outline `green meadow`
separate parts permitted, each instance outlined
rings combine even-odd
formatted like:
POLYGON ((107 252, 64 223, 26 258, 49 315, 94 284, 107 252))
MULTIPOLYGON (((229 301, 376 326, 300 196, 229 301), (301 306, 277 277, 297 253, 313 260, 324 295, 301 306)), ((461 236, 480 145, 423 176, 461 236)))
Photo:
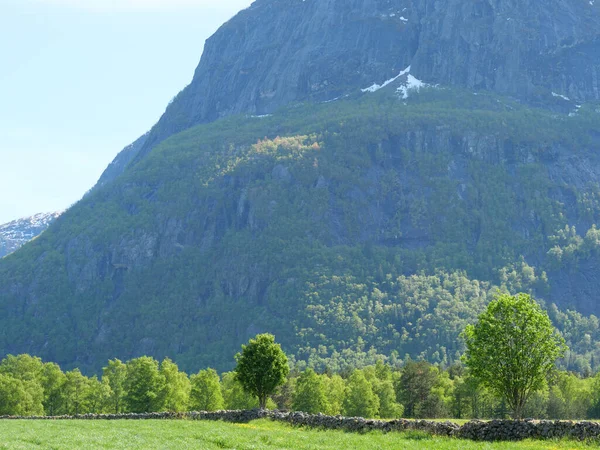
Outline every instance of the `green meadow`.
POLYGON ((260 420, 245 424, 231 424, 220 422, 204 422, 187 420, 143 421, 99 421, 5 420, 0 422, 0 449, 195 449, 312 449, 316 450, 337 449, 351 450, 402 449, 412 450, 429 449, 455 450, 484 449, 590 449, 598 447, 598 443, 570 441, 534 441, 491 443, 480 443, 449 438, 434 437, 422 432, 357 434, 344 432, 297 428, 267 420, 260 420))

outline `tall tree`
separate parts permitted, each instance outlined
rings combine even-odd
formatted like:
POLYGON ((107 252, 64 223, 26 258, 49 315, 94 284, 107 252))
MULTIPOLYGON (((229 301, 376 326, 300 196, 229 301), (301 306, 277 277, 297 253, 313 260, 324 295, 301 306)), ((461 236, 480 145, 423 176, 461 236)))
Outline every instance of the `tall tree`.
POLYGON ((123 412, 123 400, 125 393, 124 386, 127 375, 127 366, 117 358, 113 360, 109 360, 107 366, 103 368, 102 380, 107 382, 110 388, 110 392, 109 403, 111 412, 117 414, 123 412))
POLYGON ((127 411, 137 413, 159 411, 162 406, 160 403, 160 394, 165 382, 164 378, 159 371, 159 363, 153 358, 146 356, 133 359, 127 362, 127 375, 125 379, 124 386, 125 394, 123 399, 125 403, 127 411))
POLYGON ((380 405, 378 396, 374 393, 371 385, 361 370, 355 370, 348 379, 347 384, 346 394, 343 405, 344 413, 349 416, 353 416, 371 418, 377 417, 380 405))
POLYGON ((298 377, 292 403, 292 408, 297 411, 301 411, 314 414, 319 413, 326 413, 329 408, 325 388, 325 384, 321 376, 317 375, 311 368, 307 369, 298 377))
POLYGON ((112 411, 111 404, 111 391, 108 382, 104 380, 102 381, 98 379, 96 375, 88 379, 88 386, 84 396, 84 404, 85 412, 88 413, 96 414, 105 412, 109 407, 112 411))
POLYGON ((57 364, 49 362, 44 364, 43 367, 41 377, 44 396, 43 404, 45 413, 50 416, 58 415, 61 411, 63 399, 63 387, 66 381, 66 377, 65 375, 57 364))
POLYGON ((32 381, 24 381, 6 374, 0 373, 0 415, 20 415, 24 416, 39 415, 43 415, 43 391, 39 383, 32 381))
POLYGON ((467 347, 464 359, 473 376, 478 378, 495 393, 503 398, 511 410, 514 418, 520 419, 527 401, 532 394, 544 386, 547 374, 554 369, 556 359, 562 356, 566 348, 564 340, 555 330, 547 314, 529 295, 521 293, 513 296, 506 294, 499 294, 479 317, 477 324, 467 326, 464 335, 467 347))
POLYGON ((86 413, 87 411, 84 406, 89 387, 89 380, 83 375, 81 373, 79 369, 75 369, 66 373, 66 380, 63 386, 63 395, 66 414, 75 415, 86 413))
POLYGON ((288 360, 280 345, 275 343, 275 339, 273 335, 269 334, 259 334, 247 344, 242 346, 242 351, 236 355, 237 366, 235 370, 236 376, 246 391, 258 397, 259 403, 259 407, 263 410, 266 406, 268 396, 275 392, 276 388, 284 383, 289 372, 288 360))
POLYGON ((186 410, 188 406, 191 387, 189 378, 186 373, 179 371, 178 366, 168 358, 165 358, 160 365, 159 373, 165 381, 159 395, 158 400, 161 409, 168 411, 182 411, 186 410))
POLYGON ((404 367, 400 378, 396 384, 397 397, 404 406, 404 412, 407 417, 420 417, 421 411, 428 402, 432 394, 432 390, 437 382, 439 374, 438 370, 426 361, 413 361, 409 360, 404 367))
POLYGON ((210 411, 221 410, 224 406, 224 399, 222 394, 219 376, 214 369, 208 369, 199 371, 198 373, 190 377, 191 383, 190 406, 191 410, 210 411))

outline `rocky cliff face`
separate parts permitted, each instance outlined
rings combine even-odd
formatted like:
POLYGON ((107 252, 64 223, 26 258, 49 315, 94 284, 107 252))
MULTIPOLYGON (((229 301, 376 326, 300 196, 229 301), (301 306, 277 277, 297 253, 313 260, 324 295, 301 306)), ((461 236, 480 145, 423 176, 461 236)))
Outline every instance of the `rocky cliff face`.
POLYGON ((286 104, 303 101, 327 101, 391 78, 410 65, 415 77, 430 83, 496 91, 536 103, 547 103, 553 92, 576 102, 599 100, 600 50, 600 5, 586 0, 410 0, 258 0, 224 25, 206 43, 204 53, 191 84, 179 94, 149 136, 140 157, 165 138, 198 123, 209 122, 228 115, 243 113, 259 115, 271 113, 286 104))
POLYGON ((0 225, 0 258, 12 253, 25 244, 41 234, 60 216, 61 212, 47 213, 37 214, 31 217, 23 218, 0 225))
POLYGON ((135 157, 143 147, 148 137, 148 132, 123 149, 104 171, 96 184, 92 189, 92 191, 97 189, 111 182, 124 172, 128 165, 135 157))

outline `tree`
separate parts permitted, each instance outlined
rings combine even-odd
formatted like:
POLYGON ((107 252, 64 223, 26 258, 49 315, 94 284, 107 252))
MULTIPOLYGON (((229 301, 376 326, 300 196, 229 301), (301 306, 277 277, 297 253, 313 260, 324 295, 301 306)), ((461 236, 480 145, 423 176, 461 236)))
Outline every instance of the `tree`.
POLYGON ((198 411, 213 411, 222 409, 224 406, 224 399, 221 390, 219 376, 214 369, 200 370, 197 374, 191 376, 190 409, 198 411))
POLYGON ((343 403, 345 396, 345 383, 340 375, 335 374, 330 377, 323 374, 323 378, 325 385, 325 390, 328 406, 327 414, 332 415, 337 415, 342 413, 343 403))
POLYGON ((0 415, 18 415, 22 416, 39 415, 43 414, 43 407, 42 403, 43 397, 43 391, 40 385, 34 381, 23 381, 5 374, 0 373, 0 415))
POLYGON ((397 402, 397 397, 393 381, 393 373, 390 366, 385 364, 381 360, 377 360, 376 365, 365 367, 362 371, 371 385, 373 391, 379 399, 379 406, 378 417, 383 418, 394 418, 401 417, 403 413, 403 406, 397 402))
POLYGON ((269 334, 259 334, 246 345, 242 345, 242 351, 235 356, 237 363, 235 371, 236 377, 242 385, 245 391, 258 397, 259 403, 259 407, 263 410, 266 406, 268 396, 275 392, 276 388, 284 383, 289 372, 288 360, 280 345, 275 343, 275 339, 273 335, 269 334))
POLYGON ((514 296, 507 294, 499 294, 488 306, 487 310, 480 315, 476 324, 467 326, 464 333, 467 348, 464 359, 472 374, 493 392, 504 399, 511 410, 514 418, 520 419, 527 401, 533 393, 539 390, 544 386, 547 376, 553 369, 557 358, 561 357, 566 349, 565 341, 555 330, 547 314, 529 295, 520 293, 514 296))
POLYGON ((221 383, 223 398, 224 398, 225 408, 229 410, 243 410, 258 408, 258 401, 256 396, 245 391, 241 383, 237 380, 235 372, 227 372, 222 375, 222 383, 221 383))
POLYGON ((58 415, 63 401, 63 387, 66 381, 66 377, 65 375, 57 364, 49 362, 44 364, 43 367, 41 377, 42 381, 41 383, 44 394, 43 404, 46 415, 51 416, 58 415))
POLYGON ((87 379, 88 386, 84 396, 84 408, 86 413, 98 414, 107 410, 111 405, 110 401, 111 397, 111 391, 107 380, 99 380, 95 374, 92 378, 87 379))
POLYGON ((397 397, 404 406, 404 412, 407 417, 421 417, 426 405, 430 405, 433 401, 432 397, 432 390, 438 381, 439 373, 437 369, 426 361, 413 361, 409 360, 404 367, 400 378, 396 386, 397 397))
POLYGON ((41 377, 43 366, 42 360, 38 357, 33 357, 28 354, 21 354, 17 356, 8 355, 0 362, 0 373, 8 375, 23 381, 32 381, 41 382, 41 377))
POLYGON ((63 391, 65 410, 68 415, 76 415, 85 413, 84 403, 87 395, 88 395, 89 381, 84 375, 82 375, 79 369, 75 369, 66 373, 66 380, 63 386, 63 391))
POLYGON ((293 395, 292 408, 297 411, 301 411, 314 414, 319 413, 324 413, 328 411, 329 407, 326 394, 324 381, 321 376, 317 375, 313 370, 309 368, 302 373, 298 378, 296 384, 296 388, 293 395))
POLYGON ((111 390, 109 400, 111 411, 116 414, 121 413, 123 409, 124 385, 127 374, 127 366, 117 358, 113 360, 109 360, 107 366, 103 368, 102 382, 106 380, 111 390))
POLYGON ((172 361, 168 358, 165 358, 160 365, 159 373, 164 379, 163 387, 160 391, 157 401, 160 405, 160 409, 168 411, 173 411, 177 412, 186 410, 188 405, 191 387, 189 378, 186 373, 179 371, 177 364, 172 361))
POLYGON ((125 379, 124 386, 125 394, 123 399, 126 405, 127 411, 136 413, 151 412, 157 411, 161 409, 160 399, 159 396, 164 385, 164 377, 160 374, 158 361, 151 357, 142 357, 133 359, 127 362, 127 375, 125 379))
POLYGON ((361 370, 355 370, 348 380, 347 384, 346 395, 343 403, 344 413, 349 416, 363 417, 368 418, 373 418, 377 416, 380 406, 379 399, 373 390, 371 385, 361 370))

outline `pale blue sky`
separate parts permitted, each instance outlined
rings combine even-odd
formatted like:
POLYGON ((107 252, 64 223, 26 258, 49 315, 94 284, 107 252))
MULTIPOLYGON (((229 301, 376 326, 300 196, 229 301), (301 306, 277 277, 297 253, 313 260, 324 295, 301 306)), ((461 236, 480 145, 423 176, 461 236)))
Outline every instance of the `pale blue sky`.
POLYGON ((64 209, 78 200, 96 181, 104 169, 119 151, 149 129, 157 121, 171 98, 190 82, 201 55, 204 42, 219 26, 240 10, 250 5, 251 0, 0 0, 0 224, 27 215, 64 209))

